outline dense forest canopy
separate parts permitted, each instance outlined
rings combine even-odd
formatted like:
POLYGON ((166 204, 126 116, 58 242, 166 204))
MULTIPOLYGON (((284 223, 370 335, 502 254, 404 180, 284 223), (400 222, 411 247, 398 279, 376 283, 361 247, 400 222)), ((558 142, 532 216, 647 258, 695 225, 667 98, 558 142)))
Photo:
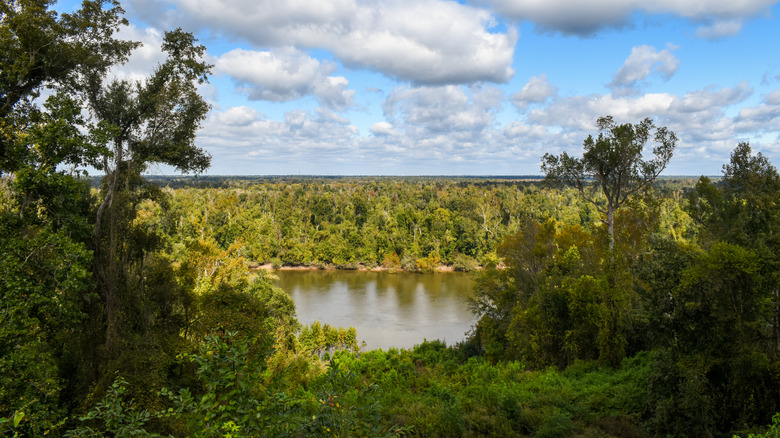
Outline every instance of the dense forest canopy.
MULTIPOLYGON (((106 72, 138 45, 114 37, 124 20, 118 2, 88 0, 73 14, 54 14, 49 0, 3 0, 0 6, 0 422, 1 436, 540 436, 715 436, 763 431, 774 417, 771 434, 780 426, 780 265, 780 177, 775 167, 746 143, 738 143, 720 179, 654 180, 674 146, 674 134, 660 129, 659 163, 641 164, 640 189, 612 204, 606 190, 583 197, 585 187, 561 188, 534 181, 505 178, 303 178, 163 180, 144 177, 148 165, 162 162, 187 173, 206 170, 210 156, 196 144, 195 133, 209 108, 196 89, 210 74, 202 46, 180 29, 165 34, 165 58, 143 81, 107 80, 106 72), (466 341, 453 346, 427 340, 411 350, 361 351, 357 331, 320 322, 303 327, 296 318, 294 302, 256 264, 428 271, 444 265, 475 272, 477 285, 471 306, 479 319, 466 341), (105 172, 95 188, 80 171, 87 165, 105 172)), ((605 137, 584 140, 587 153, 628 127, 604 122, 605 137)))

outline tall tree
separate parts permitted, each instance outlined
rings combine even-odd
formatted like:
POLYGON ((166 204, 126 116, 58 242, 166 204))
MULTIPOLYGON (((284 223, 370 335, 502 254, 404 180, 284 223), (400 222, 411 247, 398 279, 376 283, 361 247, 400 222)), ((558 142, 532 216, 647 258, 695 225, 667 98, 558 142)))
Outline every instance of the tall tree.
POLYGON ((93 119, 91 135, 102 146, 102 154, 93 164, 106 173, 101 188, 101 200, 96 213, 95 232, 96 271, 105 302, 105 315, 107 324, 106 345, 110 351, 115 349, 121 323, 121 280, 126 275, 121 272, 128 264, 128 258, 133 251, 121 243, 127 239, 124 233, 134 216, 139 190, 145 184, 138 178, 148 165, 158 163, 169 165, 183 172, 202 172, 210 165, 210 156, 195 144, 195 134, 210 108, 198 93, 197 86, 206 81, 211 66, 201 60, 206 48, 198 44, 192 35, 179 29, 165 33, 162 46, 168 57, 150 76, 141 81, 115 79, 106 83, 103 75, 98 74, 86 76, 86 99, 93 119))
POLYGON ((774 316, 771 324, 774 353, 780 352, 780 261, 780 205, 776 202, 780 196, 780 175, 775 167, 760 152, 754 155, 748 142, 740 142, 732 153, 730 163, 723 166, 723 183, 716 184, 706 177, 702 177, 690 195, 687 209, 693 218, 702 225, 702 243, 706 246, 724 242, 751 249, 757 253, 761 262, 761 271, 764 279, 763 286, 765 298, 771 296, 774 301, 774 316))
POLYGON ((677 140, 676 134, 665 127, 655 127, 650 117, 637 124, 616 124, 611 116, 597 118, 597 125, 600 132, 596 138, 590 135, 583 143, 584 153, 582 158, 573 158, 565 152, 558 156, 547 153, 543 157, 542 170, 546 176, 546 180, 567 184, 577 189, 584 198, 595 206, 607 218, 602 220, 608 227, 610 254, 614 260, 614 218, 616 210, 622 206, 634 195, 646 189, 665 168, 672 156, 677 140), (642 160, 642 153, 646 143, 652 138, 657 144, 652 150, 654 158, 647 160, 642 160), (606 199, 606 207, 596 197, 600 191, 606 199))

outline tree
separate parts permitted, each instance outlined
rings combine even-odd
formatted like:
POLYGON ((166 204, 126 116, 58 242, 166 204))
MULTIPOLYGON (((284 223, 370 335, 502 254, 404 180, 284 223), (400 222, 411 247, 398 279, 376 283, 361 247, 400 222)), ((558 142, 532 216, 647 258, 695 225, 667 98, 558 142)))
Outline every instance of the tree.
POLYGON ((195 134, 209 109, 208 105, 197 92, 196 84, 206 82, 211 66, 200 60, 205 51, 205 46, 195 45, 196 39, 190 34, 179 29, 165 34, 162 49, 168 53, 168 59, 155 70, 145 81, 134 82, 116 79, 103 86, 103 75, 90 75, 87 79, 87 96, 90 110, 97 123, 92 132, 106 147, 100 160, 94 164, 107 175, 103 199, 97 212, 96 233, 99 237, 101 233, 102 218, 106 208, 110 206, 126 175, 142 173, 149 164, 158 163, 170 165, 183 172, 202 172, 210 165, 210 157, 206 152, 194 145, 195 134))
POLYGON ((669 241, 654 250, 638 271, 639 284, 647 285, 647 307, 654 346, 660 348, 649 383, 649 404, 653 413, 649 426, 656 435, 690 435, 703 436, 764 422, 780 407, 778 371, 780 367, 778 337, 778 240, 776 231, 780 214, 777 202, 780 191, 780 175, 762 154, 754 155, 748 143, 742 142, 733 150, 729 164, 723 165, 723 180, 716 183, 703 176, 691 192, 686 209, 700 226, 698 234, 700 248, 686 243, 669 241))
POLYGON ((90 129, 92 138, 101 148, 101 155, 91 164, 106 173, 101 188, 102 198, 96 212, 95 225, 95 251, 97 279, 104 295, 107 324, 106 345, 110 351, 115 346, 119 328, 122 297, 119 284, 126 275, 120 271, 129 265, 129 258, 133 253, 143 255, 144 248, 135 249, 119 243, 127 241, 127 234, 145 183, 139 177, 149 164, 158 163, 167 164, 183 172, 202 172, 210 165, 210 156, 194 144, 196 132, 209 109, 208 105, 197 92, 197 85, 206 81, 211 66, 200 60, 206 48, 196 44, 195 37, 178 29, 165 34, 162 47, 169 57, 148 77, 142 81, 115 79, 105 84, 102 73, 85 75, 86 101, 92 117, 90 129))
POLYGON ((582 158, 571 157, 564 151, 559 157, 548 153, 543 156, 542 170, 546 176, 546 180, 566 184, 577 189, 582 197, 594 205, 607 218, 602 220, 608 227, 610 253, 613 261, 615 244, 614 229, 614 221, 615 211, 625 204, 632 196, 646 189, 664 169, 671 158, 677 141, 676 135, 665 127, 656 128, 651 119, 647 118, 638 124, 616 124, 611 116, 597 118, 597 125, 600 131, 598 137, 594 139, 590 134, 583 144, 585 151, 582 158), (653 140, 659 144, 653 148, 654 159, 642 160, 642 152, 651 135, 653 140), (602 206, 596 196, 600 190, 606 199, 606 207, 602 206), (650 133, 655 127, 655 134, 650 133))
POLYGON ((748 142, 740 142, 732 153, 730 163, 723 166, 723 183, 716 184, 706 177, 702 177, 690 195, 687 210, 696 221, 702 225, 702 243, 706 246, 714 245, 720 242, 726 242, 754 250, 761 261, 761 271, 764 278, 762 288, 767 297, 774 297, 774 316, 771 324, 774 352, 780 352, 780 277, 778 273, 780 266, 780 235, 777 230, 780 225, 780 205, 776 202, 780 194, 780 175, 775 167, 760 153, 754 155, 748 142))
POLYGON ((760 153, 753 155, 749 143, 741 141, 732 153, 730 163, 723 166, 723 183, 716 185, 708 177, 701 177, 694 190, 690 195, 687 209, 696 222, 704 226, 704 237, 708 240, 722 240, 745 246, 756 246, 769 247, 778 244, 775 230, 780 222, 780 209, 776 203, 780 190, 780 175, 772 164, 760 153))
POLYGON ((102 75, 113 65, 124 60, 137 43, 117 40, 111 37, 120 25, 128 23, 120 16, 123 11, 116 1, 106 0, 84 0, 81 9, 71 14, 58 14, 47 9, 55 2, 49 0, 1 0, 0 5, 0 171, 16 171, 23 163, 30 144, 23 141, 25 129, 39 111, 36 105, 32 102, 43 88, 63 88, 71 90, 78 88, 78 78, 88 73, 92 75, 102 75))

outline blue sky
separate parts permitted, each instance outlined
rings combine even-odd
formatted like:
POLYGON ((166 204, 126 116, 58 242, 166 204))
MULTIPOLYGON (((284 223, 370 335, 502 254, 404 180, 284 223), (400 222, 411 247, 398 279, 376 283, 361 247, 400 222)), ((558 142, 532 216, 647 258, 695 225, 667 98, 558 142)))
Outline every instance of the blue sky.
MULTIPOLYGON (((776 165, 780 163, 780 9, 775 0, 708 1, 704 0, 662 0, 649 3, 636 0, 469 0, 125 0, 122 4, 132 25, 119 35, 145 44, 116 74, 140 78, 163 58, 159 50, 162 31, 179 27, 194 33, 207 48, 209 62, 215 65, 210 83, 201 90, 213 107, 198 136, 197 143, 213 155, 210 174, 423 175, 537 175, 543 153, 579 154, 586 135, 596 133, 595 120, 609 114, 619 122, 636 122, 648 117, 676 132, 681 141, 665 175, 718 175, 738 142, 747 141, 776 165)), ((61 11, 72 7, 72 3, 60 3, 61 11)), ((152 171, 168 173, 163 167, 152 171)))

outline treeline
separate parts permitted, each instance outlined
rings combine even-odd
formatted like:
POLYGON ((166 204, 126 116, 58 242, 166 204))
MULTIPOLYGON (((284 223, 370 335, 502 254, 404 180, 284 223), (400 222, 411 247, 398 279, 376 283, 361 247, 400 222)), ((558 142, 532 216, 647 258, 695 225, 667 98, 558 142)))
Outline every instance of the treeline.
MULTIPOLYGON (((360 267, 429 271, 442 264, 466 271, 499 263, 494 249, 505 237, 520 230, 530 221, 553 218, 560 222, 589 228, 600 220, 596 209, 582 201, 573 189, 554 190, 538 182, 503 180, 418 178, 305 178, 234 181, 226 188, 188 188, 168 189, 167 214, 175 222, 162 224, 166 234, 175 235, 181 240, 211 238, 223 250, 240 239, 245 243, 246 257, 258 263, 270 263, 276 266, 330 266, 349 269, 360 267)), ((670 193, 658 211, 665 226, 681 228, 685 219, 675 205, 674 196, 679 197, 683 187, 693 185, 693 180, 669 180, 659 184, 670 193)), ((150 202, 143 207, 151 214, 159 207, 150 202)))

